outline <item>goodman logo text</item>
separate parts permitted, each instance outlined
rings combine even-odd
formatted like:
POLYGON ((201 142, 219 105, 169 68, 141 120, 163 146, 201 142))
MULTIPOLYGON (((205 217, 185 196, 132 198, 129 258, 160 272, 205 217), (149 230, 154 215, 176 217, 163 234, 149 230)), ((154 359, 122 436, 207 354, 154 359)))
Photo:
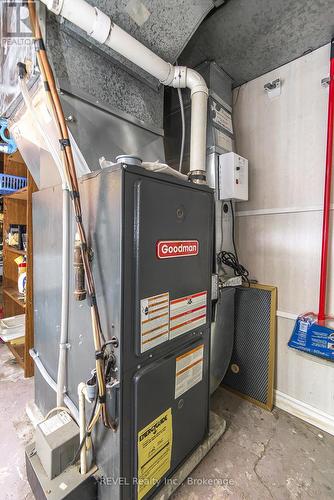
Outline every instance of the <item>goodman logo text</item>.
POLYGON ((161 240, 156 243, 156 255, 158 259, 164 259, 180 257, 194 256, 198 255, 199 251, 199 244, 198 240, 161 240))

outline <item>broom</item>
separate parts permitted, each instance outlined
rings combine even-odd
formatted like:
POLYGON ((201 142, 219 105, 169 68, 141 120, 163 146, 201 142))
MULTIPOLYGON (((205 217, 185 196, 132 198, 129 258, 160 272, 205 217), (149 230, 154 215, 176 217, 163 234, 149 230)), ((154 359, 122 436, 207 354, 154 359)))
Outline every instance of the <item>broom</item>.
POLYGON ((322 239, 321 265, 320 278, 319 303, 319 310, 318 314, 312 313, 305 313, 297 318, 291 338, 288 344, 290 347, 322 357, 334 360, 334 329, 326 325, 326 320, 331 319, 326 314, 327 279, 328 275, 328 256, 330 232, 330 214, 333 159, 334 108, 334 37, 331 42, 330 61, 329 95, 328 102, 327 144, 326 157, 326 163, 323 216, 322 239))

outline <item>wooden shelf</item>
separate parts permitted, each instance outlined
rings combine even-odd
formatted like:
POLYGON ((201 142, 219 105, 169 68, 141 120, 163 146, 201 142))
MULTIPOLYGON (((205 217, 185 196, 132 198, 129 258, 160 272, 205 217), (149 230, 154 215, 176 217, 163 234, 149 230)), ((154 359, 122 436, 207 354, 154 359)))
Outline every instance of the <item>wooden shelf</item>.
POLYGON ((5 250, 9 251, 16 254, 24 256, 26 255, 26 251, 24 250, 20 250, 14 247, 7 244, 6 243, 5 248, 4 246, 5 250))
POLYGON ((24 309, 26 307, 23 296, 21 295, 15 287, 8 287, 3 289, 3 293, 7 295, 9 297, 15 302, 24 309))
POLYGON ((25 338, 18 339, 17 343, 7 343, 7 345, 19 363, 24 367, 24 377, 31 377, 34 372, 34 364, 29 354, 29 349, 33 348, 34 340, 34 325, 33 318, 34 314, 33 301, 33 243, 32 220, 32 193, 38 189, 30 173, 27 169, 20 154, 17 152, 14 154, 5 156, 4 161, 4 173, 27 178, 27 187, 16 192, 2 197, 4 217, 3 225, 4 237, 8 233, 11 225, 22 225, 26 226, 27 241, 27 247, 26 252, 4 244, 3 247, 3 302, 4 316, 9 317, 21 314, 25 314, 25 338), (26 294, 25 303, 22 299, 22 297, 18 292, 17 283, 18 269, 14 259, 19 255, 26 255, 27 266, 26 273, 26 294))
POLYGON ((7 199, 8 198, 11 199, 26 200, 28 199, 28 187, 25 187, 11 194, 7 195, 5 195, 7 199))
POLYGON ((24 353, 25 347, 24 343, 15 345, 9 343, 5 343, 23 369, 24 367, 24 353))

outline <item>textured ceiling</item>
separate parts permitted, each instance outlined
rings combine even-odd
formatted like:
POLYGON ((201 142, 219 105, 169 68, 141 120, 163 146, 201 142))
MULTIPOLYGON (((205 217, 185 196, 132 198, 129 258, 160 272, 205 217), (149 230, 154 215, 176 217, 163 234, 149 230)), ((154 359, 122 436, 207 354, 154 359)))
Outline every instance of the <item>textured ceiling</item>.
POLYGON ((215 60, 234 80, 236 85, 255 78, 261 75, 329 42, 334 33, 334 0, 228 0, 225 4, 210 14, 201 25, 184 50, 180 58, 183 63, 193 67, 206 60, 215 60))
MULTIPOLYGON (((124 30, 167 61, 173 63, 177 59, 195 31, 214 5, 214 0, 87 0, 93 5, 99 8, 124 30)), ((153 85, 158 86, 158 81, 105 45, 100 44, 69 22, 65 20, 62 24, 62 28, 67 30, 70 34, 80 36, 81 41, 85 41, 91 46, 109 56, 137 75, 141 76, 153 85)))

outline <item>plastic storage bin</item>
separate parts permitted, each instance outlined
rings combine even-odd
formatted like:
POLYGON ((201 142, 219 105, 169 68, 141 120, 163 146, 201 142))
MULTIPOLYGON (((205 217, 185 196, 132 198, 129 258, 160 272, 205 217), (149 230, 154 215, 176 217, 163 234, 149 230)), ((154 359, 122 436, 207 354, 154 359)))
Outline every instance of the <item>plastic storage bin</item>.
POLYGON ((27 186, 27 178, 25 177, 21 177, 12 175, 4 174, 0 174, 0 195, 6 195, 11 194, 27 186))

